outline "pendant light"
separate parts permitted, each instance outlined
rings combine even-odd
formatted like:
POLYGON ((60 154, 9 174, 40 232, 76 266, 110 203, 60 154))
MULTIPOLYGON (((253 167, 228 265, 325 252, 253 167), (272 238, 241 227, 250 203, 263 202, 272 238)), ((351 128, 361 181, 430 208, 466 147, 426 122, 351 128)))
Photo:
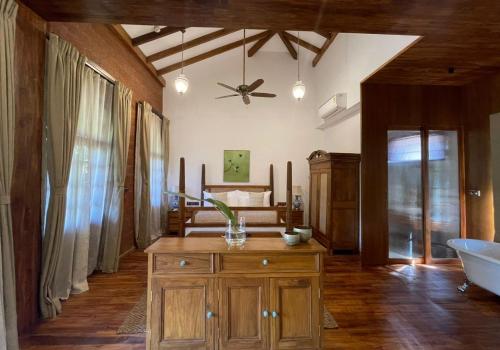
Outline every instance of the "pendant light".
POLYGON ((301 33, 297 32, 297 60, 298 64, 297 69, 297 80, 292 89, 292 93, 295 99, 299 101, 304 97, 306 91, 306 87, 300 79, 300 43, 299 45, 300 38, 300 34, 301 33))
POLYGON ((182 95, 187 92, 189 85, 189 81, 187 78, 183 73, 183 68, 184 62, 183 64, 184 42, 184 31, 181 31, 182 35, 181 52, 181 71, 177 78, 175 79, 174 84, 176 91, 181 95, 182 95))

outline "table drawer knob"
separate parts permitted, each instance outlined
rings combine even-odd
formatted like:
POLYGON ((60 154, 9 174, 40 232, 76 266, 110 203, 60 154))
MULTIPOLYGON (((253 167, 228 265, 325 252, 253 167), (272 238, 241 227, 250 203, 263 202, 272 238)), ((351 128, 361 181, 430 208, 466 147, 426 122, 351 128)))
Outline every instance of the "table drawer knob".
POLYGON ((181 267, 185 267, 187 264, 188 263, 184 260, 182 260, 179 262, 179 266, 181 267))
POLYGON ((208 310, 206 317, 208 318, 206 319, 210 319, 214 316, 213 312, 209 311, 208 310))
POLYGON ((267 310, 263 310, 262 315, 265 319, 266 318, 269 316, 269 312, 267 310))
POLYGON ((263 267, 264 266, 268 266, 269 264, 269 260, 267 259, 263 259, 262 262, 263 267))
POLYGON ((279 315, 279 313, 275 311, 272 311, 272 316, 273 318, 277 318, 279 315))

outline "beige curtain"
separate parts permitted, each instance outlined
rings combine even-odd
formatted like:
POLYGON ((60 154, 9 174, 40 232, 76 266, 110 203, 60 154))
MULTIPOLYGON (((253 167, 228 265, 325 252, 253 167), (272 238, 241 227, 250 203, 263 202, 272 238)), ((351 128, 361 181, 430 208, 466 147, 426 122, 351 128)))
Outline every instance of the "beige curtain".
POLYGON ((151 226, 151 216, 150 179, 150 159, 151 155, 150 138, 150 127, 153 116, 151 105, 144 101, 139 107, 139 111, 137 120, 136 155, 136 214, 136 228, 135 233, 137 246, 142 250, 151 244, 151 236, 150 232, 151 226))
POLYGON ((99 248, 102 235, 105 211, 109 201, 107 193, 111 192, 112 183, 111 179, 112 121, 112 113, 114 85, 102 77, 91 68, 85 67, 80 102, 80 109, 70 170, 66 200, 64 231, 62 238, 61 251, 55 271, 52 293, 53 299, 67 300, 71 294, 78 294, 89 290, 87 278, 96 268, 98 264, 99 248))
POLYGON ((0 0, 0 350, 13 350, 18 349, 17 318, 16 307, 15 276, 13 233, 11 211, 10 195, 14 162, 15 91, 14 82, 14 54, 16 19, 18 6, 14 0, 0 0))
POLYGON ((47 168, 50 191, 44 229, 40 289, 40 304, 42 316, 46 318, 53 318, 61 309, 60 299, 52 292, 57 289, 55 277, 56 268, 61 255, 62 240, 64 231, 66 204, 66 194, 79 113, 82 83, 86 59, 70 44, 51 33, 47 46, 46 70, 45 107, 44 125, 46 132, 45 149, 47 153, 47 168))
POLYGON ((102 254, 101 271, 109 273, 116 272, 118 269, 124 205, 124 194, 127 162, 131 123, 131 108, 132 92, 117 81, 115 88, 113 106, 113 130, 112 159, 113 183, 111 202, 108 210, 105 216, 105 220, 102 241, 102 254))
POLYGON ((167 192, 168 186, 168 176, 169 154, 169 120, 166 118, 162 118, 162 124, 161 137, 163 152, 163 188, 162 192, 161 215, 161 224, 165 233, 168 226, 168 205, 169 207, 168 199, 169 197, 167 192))

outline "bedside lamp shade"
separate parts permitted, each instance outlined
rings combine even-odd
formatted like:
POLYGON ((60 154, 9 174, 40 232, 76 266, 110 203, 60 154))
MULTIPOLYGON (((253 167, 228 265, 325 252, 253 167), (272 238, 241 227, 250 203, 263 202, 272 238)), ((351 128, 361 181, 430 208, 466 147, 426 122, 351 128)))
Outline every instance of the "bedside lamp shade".
POLYGON ((302 188, 301 186, 293 186, 292 188, 292 192, 294 196, 301 196, 303 195, 302 188))

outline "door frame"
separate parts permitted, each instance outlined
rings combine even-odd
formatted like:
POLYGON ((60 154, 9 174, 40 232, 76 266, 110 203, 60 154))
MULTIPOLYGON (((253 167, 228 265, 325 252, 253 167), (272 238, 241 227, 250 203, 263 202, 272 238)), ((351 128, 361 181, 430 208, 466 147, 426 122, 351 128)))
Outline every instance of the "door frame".
MULTIPOLYGON (((390 131, 402 130, 403 131, 419 131, 421 140, 421 170, 422 192, 422 226, 424 249, 424 256, 420 258, 389 258, 389 246, 387 246, 387 253, 386 258, 388 264, 455 264, 459 262, 459 258, 433 258, 431 251, 431 223, 429 219, 430 215, 430 205, 428 163, 428 140, 430 131, 456 131, 457 135, 459 189, 460 234, 459 238, 466 238, 466 232, 465 171, 464 133, 463 128, 459 126, 453 127, 447 127, 430 125, 420 126, 405 126, 391 125, 387 127, 386 134, 390 131)), ((389 221, 387 217, 387 234, 389 234, 389 221)), ((388 199, 386 202, 387 207, 386 211, 388 214, 388 199)), ((386 244, 389 245, 389 239, 386 244)))

